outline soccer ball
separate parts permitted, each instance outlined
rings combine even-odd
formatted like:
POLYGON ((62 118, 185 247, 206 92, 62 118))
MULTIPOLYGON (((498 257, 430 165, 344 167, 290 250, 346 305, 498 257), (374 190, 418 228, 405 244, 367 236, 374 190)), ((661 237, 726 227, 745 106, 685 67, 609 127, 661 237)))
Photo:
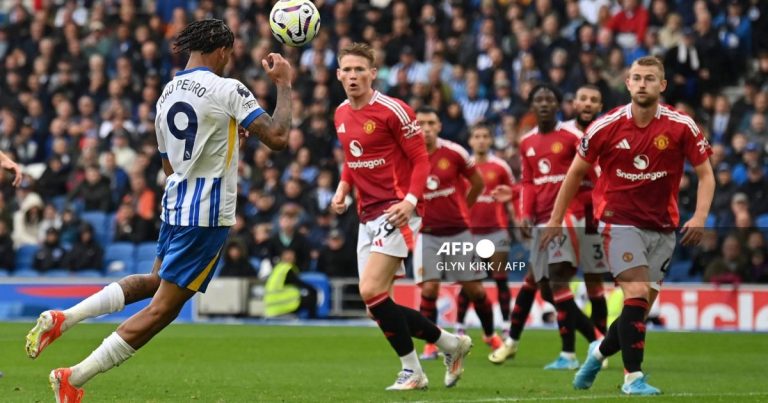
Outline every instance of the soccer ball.
POLYGON ((320 27, 320 15, 314 4, 308 0, 279 0, 273 7, 270 13, 269 20, 272 34, 277 40, 286 45, 294 47, 300 47, 305 45, 312 41, 318 32, 320 27))

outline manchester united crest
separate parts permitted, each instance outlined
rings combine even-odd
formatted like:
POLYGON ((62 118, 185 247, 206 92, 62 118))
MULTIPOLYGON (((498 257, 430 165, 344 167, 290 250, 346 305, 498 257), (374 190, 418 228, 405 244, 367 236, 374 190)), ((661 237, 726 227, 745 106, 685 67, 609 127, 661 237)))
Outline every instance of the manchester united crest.
POLYGON ((625 252, 622 257, 623 261, 628 263, 632 261, 634 258, 633 254, 629 252, 625 252))
POLYGON ((369 120, 363 124, 363 129, 366 134, 369 134, 373 133, 376 127, 375 121, 369 120))
POLYGON ((492 171, 490 171, 486 173, 485 176, 488 181, 494 180, 496 177, 496 173, 492 171))
POLYGON ((665 150, 669 145, 669 139, 666 135, 662 134, 660 134, 654 138, 653 143, 656 148, 661 151, 665 150))
POLYGON ((451 165, 449 160, 445 158, 441 158, 438 162, 437 167, 442 170, 447 170, 450 166, 451 165))
POLYGON ((551 151, 556 154, 561 152, 563 149, 563 144, 560 142, 554 142, 551 147, 551 151))

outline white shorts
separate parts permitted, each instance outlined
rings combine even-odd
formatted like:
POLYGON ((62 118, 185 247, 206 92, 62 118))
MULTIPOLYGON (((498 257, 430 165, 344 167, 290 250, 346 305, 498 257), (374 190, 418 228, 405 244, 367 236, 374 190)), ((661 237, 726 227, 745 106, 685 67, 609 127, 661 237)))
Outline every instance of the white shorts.
POLYGON ((481 240, 487 239, 491 241, 495 247, 496 253, 504 252, 508 254, 511 243, 509 232, 505 228, 500 230, 486 234, 473 234, 475 244, 481 240))
POLYGON ((477 264, 473 250, 464 254, 460 252, 456 253, 444 253, 445 251, 438 253, 443 246, 453 242, 466 243, 473 243, 473 236, 468 230, 458 234, 447 236, 437 236, 429 234, 419 234, 414 252, 414 278, 416 283, 421 283, 427 281, 437 281, 444 280, 452 282, 465 282, 485 279, 487 274, 481 265, 477 264))
MULTIPOLYGON (((369 256, 371 252, 375 252, 404 259, 408 256, 409 251, 413 250, 415 246, 416 236, 421 227, 422 218, 414 213, 409 220, 408 224, 400 228, 396 228, 387 221, 387 215, 383 214, 375 219, 359 225, 357 248, 358 273, 361 278, 369 256)), ((405 277, 405 267, 402 261, 401 266, 396 275, 397 278, 405 277)))
POLYGON ((640 266, 648 266, 651 288, 656 290, 660 290, 665 274, 668 269, 675 246, 676 238, 674 232, 666 233, 656 231, 640 229, 633 226, 618 225, 599 222, 599 231, 602 235, 607 264, 614 278, 626 270, 640 266))
POLYGON ((575 267, 581 267, 584 273, 607 273, 608 269, 602 244, 602 237, 598 234, 587 234, 585 230, 585 219, 577 219, 572 216, 567 216, 563 225, 563 236, 558 240, 552 242, 548 245, 546 253, 540 252, 538 247, 542 235, 540 229, 546 224, 539 224, 533 231, 533 237, 531 245, 531 262, 536 283, 544 278, 549 278, 548 264, 568 262, 575 267))

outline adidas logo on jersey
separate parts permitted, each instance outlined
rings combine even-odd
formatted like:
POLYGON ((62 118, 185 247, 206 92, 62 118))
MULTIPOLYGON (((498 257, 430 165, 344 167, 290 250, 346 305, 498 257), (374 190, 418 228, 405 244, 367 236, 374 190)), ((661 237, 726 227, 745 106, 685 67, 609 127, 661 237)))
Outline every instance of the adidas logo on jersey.
POLYGON ((527 157, 531 157, 535 156, 535 150, 533 148, 529 148, 526 153, 526 154, 527 157))
POLYGON ((344 123, 342 123, 337 129, 337 133, 344 133, 346 132, 344 123))
POLYGON ((630 149, 630 145, 627 139, 623 139, 614 147, 617 149, 624 149, 628 150, 630 149))

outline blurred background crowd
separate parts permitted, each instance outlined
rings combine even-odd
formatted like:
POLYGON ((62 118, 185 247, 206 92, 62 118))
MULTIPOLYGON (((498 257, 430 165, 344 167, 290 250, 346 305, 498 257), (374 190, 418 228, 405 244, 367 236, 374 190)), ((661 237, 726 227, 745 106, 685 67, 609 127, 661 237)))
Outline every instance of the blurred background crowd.
MULTIPOLYGON (((25 167, 25 178, 20 189, 12 188, 8 177, 0 176, 0 269, 1 275, 112 275, 149 271, 159 226, 158 215, 164 180, 154 132, 155 104, 163 85, 186 64, 185 56, 170 52, 173 36, 190 21, 213 17, 223 19, 235 33, 234 55, 224 74, 245 82, 268 112, 274 108, 275 90, 259 63, 268 52, 279 51, 294 65, 293 122, 287 150, 274 153, 250 138, 241 147, 238 213, 223 259, 222 275, 256 276, 262 264, 290 255, 302 271, 318 271, 333 277, 355 277, 356 212, 336 216, 328 208, 337 183, 343 156, 334 135, 333 112, 345 95, 335 76, 336 50, 353 41, 368 41, 376 50, 379 90, 408 102, 414 109, 427 103, 439 110, 443 125, 441 136, 466 146, 468 127, 482 121, 494 127, 496 151, 519 174, 518 138, 536 124, 524 100, 535 83, 549 81, 565 94, 560 118, 571 119, 573 92, 587 82, 601 89, 605 111, 630 100, 623 81, 628 67, 636 58, 649 54, 663 56, 669 85, 663 100, 692 116, 713 144, 717 188, 706 240, 698 249, 679 249, 670 274, 673 280, 727 283, 768 282, 765 239, 768 234, 768 164, 768 2, 760 0, 393 0, 316 0, 323 25, 318 37, 307 48, 281 48, 271 35, 268 20, 272 0, 25 0, 0 0, 0 148, 25 167)), ((695 175, 684 176, 679 197, 683 219, 695 208, 695 175)))

